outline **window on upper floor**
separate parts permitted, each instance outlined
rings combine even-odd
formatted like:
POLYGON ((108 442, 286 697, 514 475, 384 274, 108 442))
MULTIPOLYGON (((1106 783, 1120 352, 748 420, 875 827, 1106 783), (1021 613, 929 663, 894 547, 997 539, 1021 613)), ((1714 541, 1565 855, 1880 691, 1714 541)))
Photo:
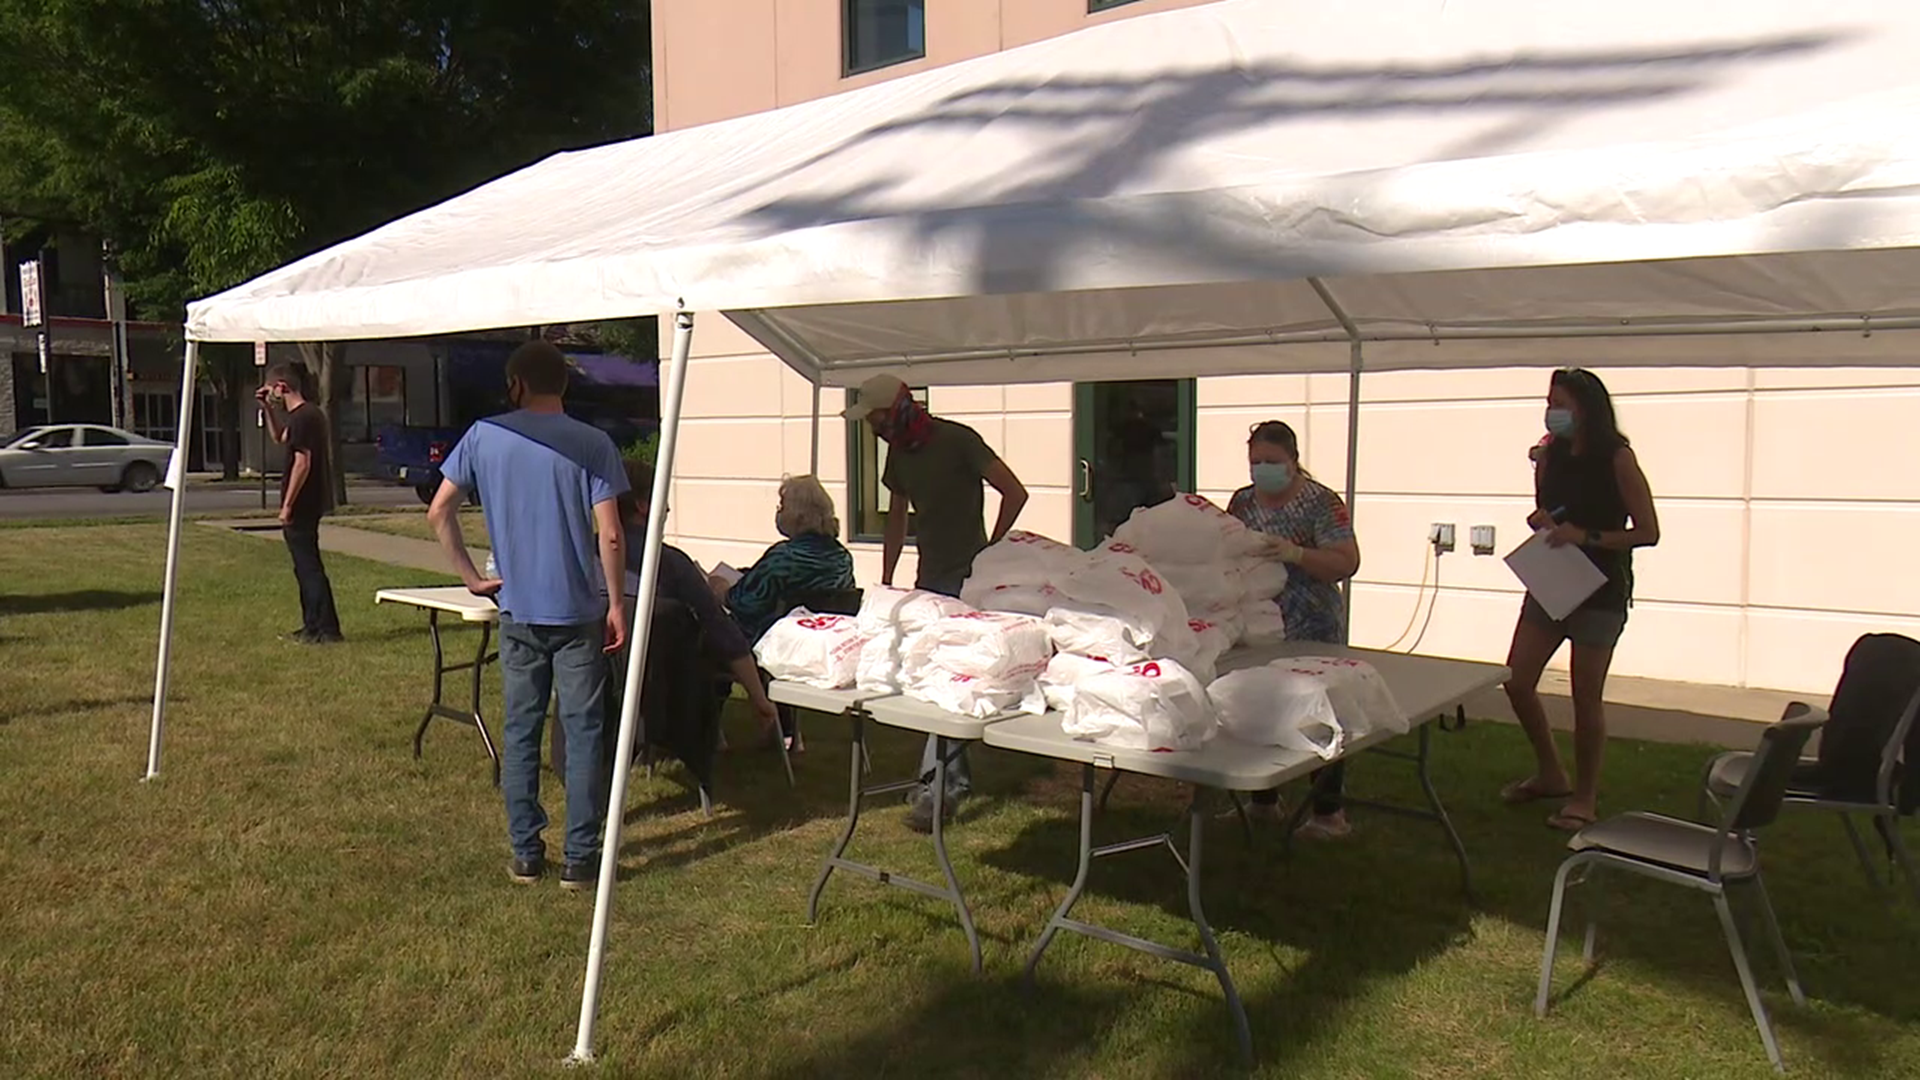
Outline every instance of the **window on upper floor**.
POLYGON ((844 73, 849 76, 923 57, 925 53, 925 0, 843 0, 843 33, 844 73))

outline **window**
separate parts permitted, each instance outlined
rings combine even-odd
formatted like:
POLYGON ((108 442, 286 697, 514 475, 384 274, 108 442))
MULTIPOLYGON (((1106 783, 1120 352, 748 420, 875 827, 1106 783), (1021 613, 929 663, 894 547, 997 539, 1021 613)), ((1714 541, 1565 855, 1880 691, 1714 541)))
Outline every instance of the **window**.
MULTIPOLYGON (((891 506, 891 493, 881 482, 886 463, 888 447, 875 433, 871 425, 861 419, 847 421, 849 460, 849 503, 847 517, 852 540, 873 542, 883 540, 886 515, 891 506)), ((923 386, 910 389, 913 397, 923 405, 928 404, 928 392, 923 386)), ((909 515, 908 537, 914 536, 913 521, 909 515)), ((853 404, 855 394, 849 391, 847 405, 853 404)))
POLYGON ((37 447, 41 449, 52 449, 71 448, 74 444, 75 429, 68 427, 56 427, 43 430, 37 440, 37 447))
POLYGON ((340 437, 343 442, 358 443, 373 441, 383 426, 404 426, 406 422, 406 373, 403 367, 387 365, 368 365, 353 367, 346 399, 341 405, 340 437))
POLYGON ((84 444, 89 447, 128 446, 130 441, 123 435, 111 429, 99 427, 87 427, 84 434, 84 444))
POLYGON ((1088 10, 1090 14, 1100 12, 1135 2, 1135 0, 1088 0, 1088 10))
POLYGON ((925 52, 924 0, 844 0, 843 17, 844 69, 848 76, 923 57, 925 52))

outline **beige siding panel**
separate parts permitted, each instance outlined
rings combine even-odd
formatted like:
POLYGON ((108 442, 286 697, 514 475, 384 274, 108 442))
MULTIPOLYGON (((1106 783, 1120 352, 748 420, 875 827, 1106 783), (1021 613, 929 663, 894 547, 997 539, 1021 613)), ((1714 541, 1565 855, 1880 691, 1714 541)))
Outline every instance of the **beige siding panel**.
POLYGON ((1920 500, 1920 452, 1920 425, 1913 421, 1920 412, 1920 388, 1879 391, 1783 392, 1758 394, 1755 404, 1753 493, 1756 498, 1795 499, 1875 499, 1920 500))
POLYGON ((1915 553, 1920 550, 1920 504, 1853 505, 1760 503, 1753 508, 1751 604, 1771 608, 1823 609, 1880 616, 1909 616, 1920 614, 1920 571, 1916 568, 1915 553))

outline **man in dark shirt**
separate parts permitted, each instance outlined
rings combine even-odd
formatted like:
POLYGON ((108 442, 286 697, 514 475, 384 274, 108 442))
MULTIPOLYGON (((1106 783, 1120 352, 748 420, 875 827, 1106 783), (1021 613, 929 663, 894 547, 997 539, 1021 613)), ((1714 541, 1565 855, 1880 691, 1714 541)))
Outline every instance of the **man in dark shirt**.
MULTIPOLYGON (((881 374, 864 383, 843 415, 851 422, 864 418, 889 447, 882 481, 892 496, 886 522, 883 549, 883 584, 890 586, 907 537, 909 512, 913 513, 917 557, 916 588, 957 597, 979 551, 1009 533, 1028 499, 1026 488, 972 427, 929 415, 901 380, 881 374), (1000 495, 999 513, 991 535, 983 527, 984 485, 991 485, 1000 495)), ((930 736, 923 755, 921 784, 909 798, 908 826, 919 832, 931 832, 933 813, 931 779, 937 760, 937 740, 930 736)), ((963 749, 948 766, 944 808, 948 817, 971 788, 970 769, 963 749)))
POLYGON ((343 638, 331 586, 324 567, 319 544, 319 528, 322 517, 333 508, 329 427, 325 415, 305 397, 305 367, 293 364, 280 364, 270 368, 257 394, 272 438, 286 449, 279 517, 298 583, 303 623, 289 638, 301 644, 337 643, 343 638))

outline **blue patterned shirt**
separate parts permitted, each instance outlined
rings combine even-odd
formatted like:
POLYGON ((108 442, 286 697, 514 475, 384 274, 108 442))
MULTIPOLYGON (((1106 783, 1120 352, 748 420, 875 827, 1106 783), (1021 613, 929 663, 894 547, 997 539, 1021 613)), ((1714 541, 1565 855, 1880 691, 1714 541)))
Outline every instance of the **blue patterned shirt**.
MULTIPOLYGON (((1274 510, 1260 504, 1251 485, 1233 493, 1228 512, 1256 531, 1287 538, 1303 548, 1320 548, 1356 539, 1345 502, 1327 486, 1308 478, 1289 502, 1274 510)), ((1336 584, 1317 580, 1297 566, 1290 566, 1287 584, 1276 599, 1284 616, 1288 639, 1345 645, 1348 639, 1344 600, 1336 584)))

